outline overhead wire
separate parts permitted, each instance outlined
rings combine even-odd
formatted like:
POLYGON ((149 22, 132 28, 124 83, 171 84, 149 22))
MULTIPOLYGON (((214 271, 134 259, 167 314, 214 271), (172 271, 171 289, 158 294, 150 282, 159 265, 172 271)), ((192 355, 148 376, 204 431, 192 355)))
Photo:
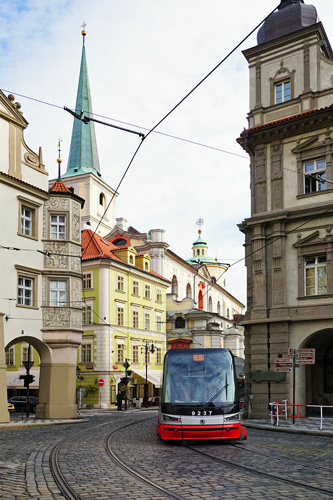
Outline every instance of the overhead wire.
MULTIPOLYGON (((230 151, 206 144, 196 141, 184 138, 171 134, 155 130, 154 133, 163 136, 184 142, 216 151, 231 155, 245 159, 248 159, 248 156, 243 155, 230 151)), ((148 128, 143 126, 120 120, 110 117, 96 113, 82 110, 84 114, 102 118, 114 122, 119 123, 137 128, 141 130, 151 130, 148 128)), ((71 112, 75 110, 61 106, 45 101, 40 100, 29 96, 5 89, 0 89, 4 92, 14 94, 25 99, 30 100, 46 105, 62 110, 66 109, 70 109, 71 112)))
POLYGON ((119 188, 123 181, 127 173, 143 143, 155 130, 159 126, 194 92, 236 51, 269 17, 274 13, 278 6, 276 6, 265 18, 228 53, 208 74, 203 78, 167 113, 156 123, 154 127, 150 129, 146 135, 142 138, 120 180, 116 189, 111 198, 92 235, 90 235, 90 239, 82 255, 82 259, 85 254, 94 236, 115 196, 115 192, 118 192, 119 188))

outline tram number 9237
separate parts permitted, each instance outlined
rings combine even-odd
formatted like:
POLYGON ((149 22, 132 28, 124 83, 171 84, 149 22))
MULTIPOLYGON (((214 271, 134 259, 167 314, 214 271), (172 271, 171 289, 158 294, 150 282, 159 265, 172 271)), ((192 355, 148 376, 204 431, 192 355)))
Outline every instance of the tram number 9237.
POLYGON ((203 416, 212 415, 212 411, 192 411, 192 416, 203 416))

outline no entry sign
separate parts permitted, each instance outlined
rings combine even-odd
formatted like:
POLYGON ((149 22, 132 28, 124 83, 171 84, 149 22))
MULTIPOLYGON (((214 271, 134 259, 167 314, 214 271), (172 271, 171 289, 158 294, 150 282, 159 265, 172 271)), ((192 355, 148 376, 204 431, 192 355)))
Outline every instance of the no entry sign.
POLYGON ((101 386, 105 385, 104 384, 104 380, 103 379, 99 379, 98 381, 98 385, 101 386))

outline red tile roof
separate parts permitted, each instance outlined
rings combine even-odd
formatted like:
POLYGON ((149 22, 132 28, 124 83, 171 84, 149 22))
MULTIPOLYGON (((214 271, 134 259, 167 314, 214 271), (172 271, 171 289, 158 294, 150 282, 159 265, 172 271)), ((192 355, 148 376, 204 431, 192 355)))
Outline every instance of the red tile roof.
MULTIPOLYGON (((106 258, 110 259, 127 264, 113 252, 120 248, 116 246, 109 241, 104 240, 102 237, 94 233, 90 228, 81 232, 81 239, 82 259, 83 261, 96 258, 106 258)), ((131 266, 144 272, 160 278, 166 281, 170 281, 166 279, 166 278, 151 270, 150 271, 146 271, 142 269, 138 266, 131 266)))
POLYGON ((73 194, 73 193, 62 181, 58 180, 57 180, 50 189, 50 192, 57 192, 73 194))

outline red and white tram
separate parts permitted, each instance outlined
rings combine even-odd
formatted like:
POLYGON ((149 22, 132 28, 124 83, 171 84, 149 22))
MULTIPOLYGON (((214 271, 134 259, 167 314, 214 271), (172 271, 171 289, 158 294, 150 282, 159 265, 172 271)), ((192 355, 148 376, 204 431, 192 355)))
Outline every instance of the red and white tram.
POLYGON ((241 419, 235 365, 232 353, 227 349, 170 349, 165 356, 164 365, 162 396, 159 409, 157 432, 161 440, 204 440, 208 439, 221 440, 233 440, 246 439, 246 428, 241 425, 241 419))

